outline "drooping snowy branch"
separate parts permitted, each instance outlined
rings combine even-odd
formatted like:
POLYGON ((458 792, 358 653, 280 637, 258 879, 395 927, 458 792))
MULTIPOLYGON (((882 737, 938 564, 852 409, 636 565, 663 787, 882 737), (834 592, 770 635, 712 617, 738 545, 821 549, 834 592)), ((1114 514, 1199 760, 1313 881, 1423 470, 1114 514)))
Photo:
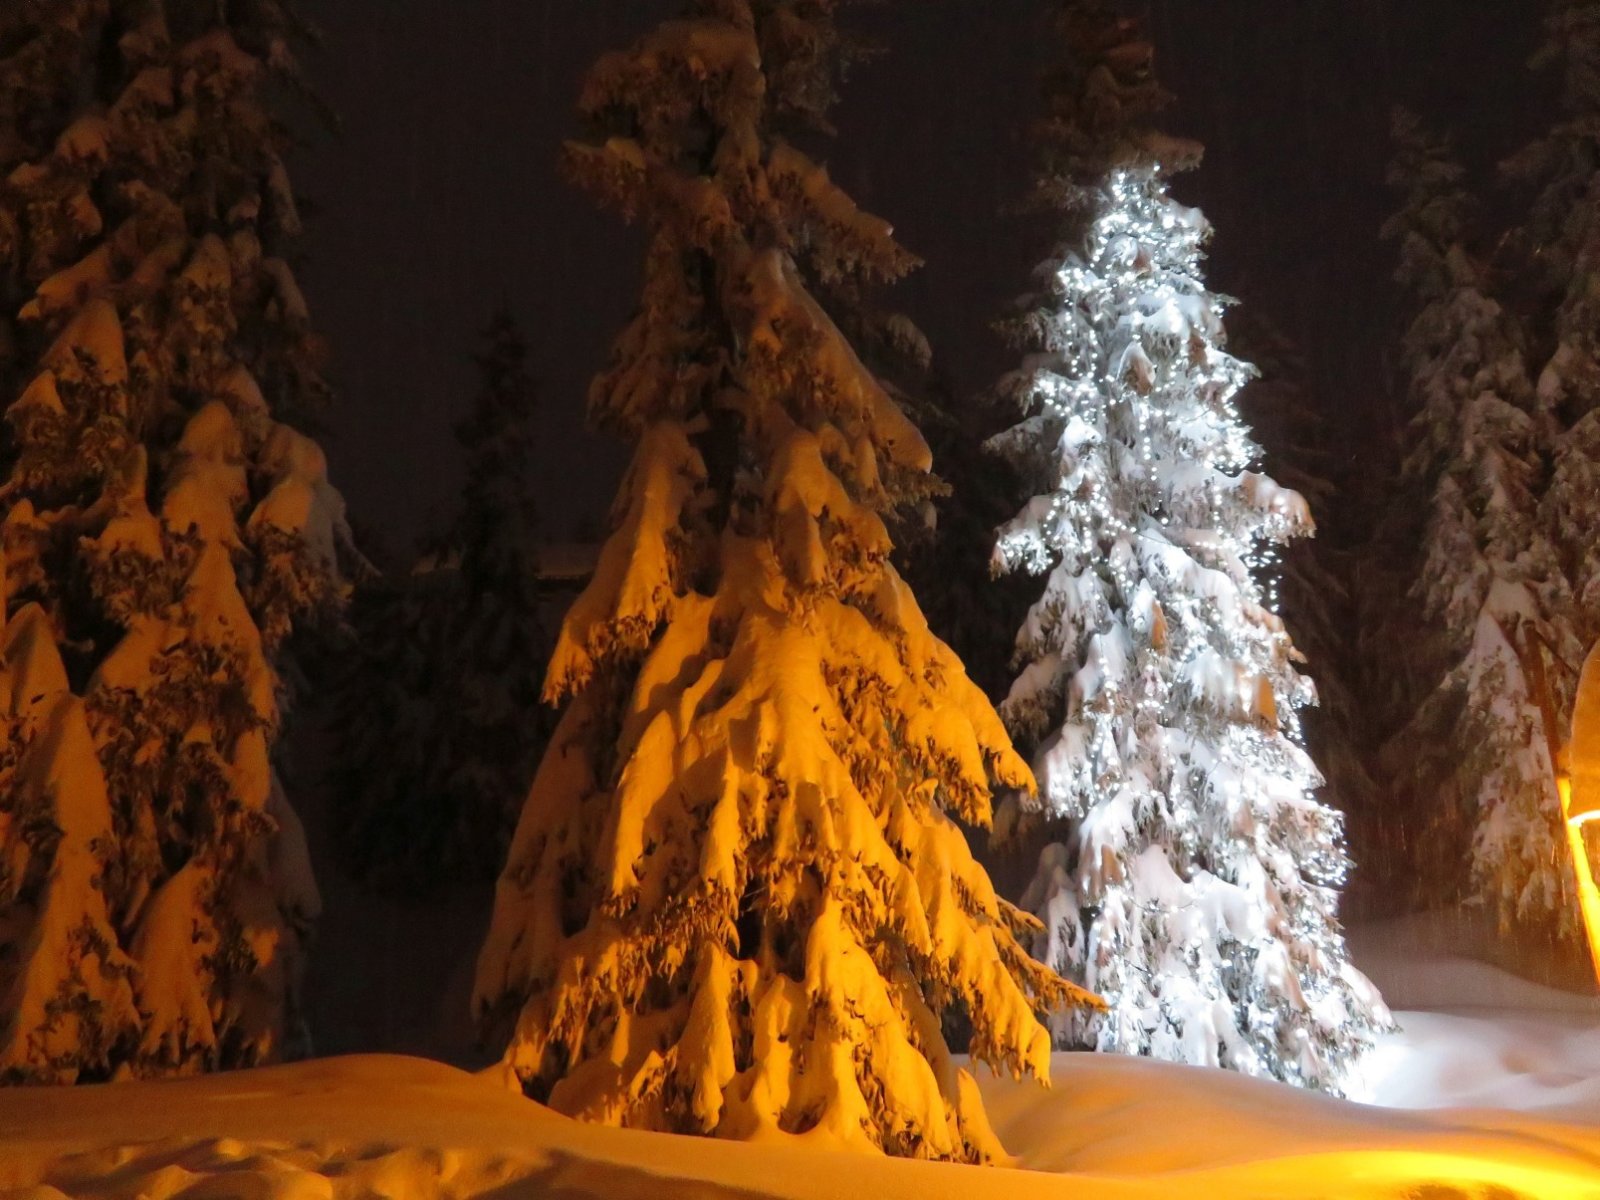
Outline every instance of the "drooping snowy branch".
POLYGON ((53 1080, 202 1069, 268 1060, 294 1041, 301 943, 318 908, 297 822, 274 780, 270 756, 281 717, 277 664, 295 622, 337 599, 346 530, 319 448, 283 420, 320 402, 319 351, 282 250, 299 225, 281 157, 291 139, 265 102, 275 82, 292 77, 297 19, 277 0, 234 11, 170 0, 48 0, 7 11, 1 63, 0 271, 4 271, 0 397, 5 412, 3 549, 8 627, 54 643, 62 698, 45 724, 22 719, 9 736, 30 785, 0 800, 0 842, 18 867, 0 945, 4 986, 50 1002, 6 1009, 0 1025, 0 1075, 53 1080), (78 946, 68 953, 47 944, 66 927, 78 946))
POLYGON ((1411 600, 1418 611, 1394 627, 1409 644, 1395 651, 1426 663, 1426 682, 1388 756, 1416 803, 1439 815, 1442 828, 1460 827, 1469 845, 1473 890, 1493 903, 1505 919, 1531 918, 1570 928, 1575 918, 1544 704, 1560 727, 1582 659, 1573 593, 1539 510, 1560 422, 1530 378, 1521 323, 1494 295, 1486 265, 1478 258, 1481 221, 1447 145, 1407 113, 1396 117, 1396 154, 1390 177, 1405 199, 1386 231, 1400 246, 1399 278, 1414 307, 1403 345, 1403 369, 1411 413, 1401 482, 1422 504, 1411 565, 1411 600), (1535 654, 1547 667, 1529 675, 1535 654))
POLYGON ((507 1057, 530 1092, 588 1119, 732 1137, 819 1132, 846 1144, 917 1157, 984 1160, 1000 1154, 971 1078, 945 1047, 941 1015, 960 1009, 972 1022, 974 1055, 1007 1072, 1046 1073, 1050 1040, 1034 1013, 1090 1000, 1030 959, 1019 940, 1037 925, 997 897, 952 818, 985 824, 993 784, 1028 789, 1032 780, 991 707, 929 628, 892 565, 885 516, 930 468, 926 444, 812 295, 833 276, 895 276, 911 259, 779 132, 821 122, 834 64, 833 3, 707 2, 597 66, 585 91, 584 108, 621 126, 615 137, 570 148, 567 165, 585 187, 650 230, 644 301, 590 395, 596 419, 637 442, 595 578, 567 616, 547 679, 549 697, 573 697, 534 783, 497 895, 494 923, 480 961, 476 1001, 486 1020, 510 1030, 507 1057))

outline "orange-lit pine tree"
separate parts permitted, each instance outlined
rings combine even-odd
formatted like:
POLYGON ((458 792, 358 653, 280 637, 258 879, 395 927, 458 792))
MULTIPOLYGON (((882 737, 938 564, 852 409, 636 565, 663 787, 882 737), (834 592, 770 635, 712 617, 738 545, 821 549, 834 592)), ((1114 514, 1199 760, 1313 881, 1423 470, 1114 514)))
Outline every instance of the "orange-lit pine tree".
POLYGON ((297 821, 272 773, 282 646, 297 620, 335 597, 342 508, 316 444, 284 422, 321 395, 317 345, 283 248, 300 226, 281 156, 291 139, 265 98, 294 75, 292 47, 302 31, 286 0, 29 0, 0 9, 0 558, 5 582, 0 677, 0 1081, 60 1081, 208 1069, 274 1058, 292 1035, 302 939, 318 905, 297 821))
POLYGON ((844 46, 831 0, 698 0, 690 13, 596 64, 581 100, 595 137, 567 150, 570 173, 606 205, 649 229, 643 301, 590 395, 596 419, 637 443, 595 578, 566 619, 547 679, 547 698, 572 700, 535 780, 502 878, 476 985, 479 1015, 508 1039, 507 1059, 530 1094, 588 1120, 729 1137, 818 1131, 847 1143, 901 1155, 982 1162, 1000 1154, 971 1076, 953 1060, 940 1027, 944 1013, 965 1012, 974 1057, 1006 1072, 1046 1074, 1050 1041, 1037 1012, 1091 1000, 1030 959, 1016 937, 1036 923, 998 898, 952 817, 987 824, 992 786, 1033 786, 993 710, 928 625, 893 566, 883 514, 927 486, 927 447, 823 310, 830 284, 899 277, 913 265, 884 222, 862 212, 786 134, 823 130, 844 46))

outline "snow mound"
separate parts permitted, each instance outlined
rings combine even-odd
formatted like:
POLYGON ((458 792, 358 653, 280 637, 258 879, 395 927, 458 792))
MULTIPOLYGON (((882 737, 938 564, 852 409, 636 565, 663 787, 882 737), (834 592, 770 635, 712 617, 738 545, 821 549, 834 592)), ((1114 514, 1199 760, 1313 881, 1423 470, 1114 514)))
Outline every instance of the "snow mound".
POLYGON ((423 1060, 378 1056, 343 1058, 180 1081, 0 1091, 0 1200, 172 1200, 353 1200, 365 1196, 589 1200, 793 1200, 871 1196, 875 1200, 1152 1199, 1180 1196, 1256 1200, 1314 1197, 1347 1200, 1480 1200, 1563 1200, 1600 1196, 1600 1106, 1569 1123, 1503 1112, 1404 1113, 1352 1104, 1225 1072, 1115 1055, 1058 1054, 1052 1090, 986 1077, 982 1084, 995 1129, 1018 1157, 1019 1170, 914 1162, 819 1149, 788 1138, 752 1145, 620 1130, 571 1122, 507 1090, 497 1072, 475 1076, 423 1060))
MULTIPOLYGON (((1110 1054, 1057 1054, 1049 1092, 986 1076, 980 1083, 998 1137, 1028 1170, 1112 1180, 1169 1186, 1149 1194, 1218 1197, 1437 1197, 1441 1200, 1526 1196, 1547 1200, 1600 1195, 1600 1104, 1571 1102, 1560 1113, 1528 1114, 1489 1108, 1404 1112, 1337 1099, 1229 1072, 1110 1054)), ((1402 1101, 1403 1075, 1390 1076, 1388 1102, 1402 1101)), ((1408 1098, 1431 1103, 1440 1096, 1417 1086, 1408 1098)), ((1422 1015, 1400 1014, 1402 1027, 1422 1015)), ((1526 1094, 1546 1100, 1552 1093, 1534 1090, 1526 1094)), ((1435 1045, 1440 1051, 1458 1044, 1452 1039, 1435 1045)))
POLYGON ((1582 1124, 1600 1124, 1600 998, 1531 982, 1468 955, 1494 952, 1492 919, 1480 910, 1443 910, 1415 914, 1351 929, 1350 942, 1355 959, 1397 1011, 1398 1032, 1383 1036, 1363 1064, 1351 1091, 1379 1105, 1396 1109, 1489 1108, 1555 1116, 1582 1124))
POLYGON ((1600 1124, 1600 1018, 1545 1011, 1488 1015, 1407 1012, 1398 1015, 1401 1032, 1380 1038, 1377 1048, 1363 1065, 1364 1093, 1375 1104, 1396 1108, 1490 1108, 1548 1115, 1577 1123, 1600 1124))

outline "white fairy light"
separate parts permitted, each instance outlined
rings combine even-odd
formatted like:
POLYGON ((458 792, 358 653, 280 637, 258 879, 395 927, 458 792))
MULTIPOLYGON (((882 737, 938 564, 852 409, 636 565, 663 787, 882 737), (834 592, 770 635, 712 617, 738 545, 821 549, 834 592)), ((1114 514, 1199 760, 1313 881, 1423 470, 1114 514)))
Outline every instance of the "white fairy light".
MULTIPOLYGON (((1297 704, 1304 701, 1288 637, 1275 630, 1277 555, 1270 541, 1297 533, 1293 516, 1252 503, 1254 479, 1243 474, 1260 455, 1233 402, 1250 370, 1222 349, 1222 306, 1202 282, 1204 219, 1170 200, 1159 167, 1147 163, 1111 171, 1098 186, 1077 189, 1078 211, 1090 213, 1084 234, 1049 272, 1062 335, 1033 374, 1033 406, 1075 433, 1060 446, 1060 475, 1038 489, 1053 498, 1029 549, 1097 581, 1111 608, 1084 613, 1084 624, 1043 620, 1044 598, 1030 619, 1057 639, 1036 646, 1058 663, 1054 694, 1088 697, 1071 712, 1055 712, 1075 730, 1035 764, 1042 791, 1060 815, 1075 817, 1078 863, 1068 891, 1055 899, 1083 932, 1076 949, 1055 940, 1052 961, 1107 996, 1112 1013, 1084 1033, 1110 1048, 1156 1052, 1149 1012, 1173 1030, 1201 1017, 1177 997, 1225 998, 1235 1011, 1238 1069, 1335 1085, 1341 1061, 1320 1032, 1308 1033, 1311 1068, 1283 1060, 1278 1029, 1310 1030, 1314 1021, 1284 982, 1270 984, 1237 967, 1265 955, 1310 962, 1313 942, 1340 960, 1344 949, 1329 924, 1342 853, 1322 821, 1306 828, 1300 842, 1277 844, 1301 806, 1310 806, 1315 773, 1298 746, 1297 704), (1250 930, 1230 926, 1217 897, 1236 894, 1259 918, 1250 930), (1116 859, 1119 882, 1099 874, 1105 854, 1116 859)), ((1348 1013, 1342 1044, 1358 1044, 1373 1021, 1332 964, 1324 973, 1301 981, 1301 991, 1348 1013)), ((1176 1054, 1181 1037, 1161 1043, 1176 1054)))

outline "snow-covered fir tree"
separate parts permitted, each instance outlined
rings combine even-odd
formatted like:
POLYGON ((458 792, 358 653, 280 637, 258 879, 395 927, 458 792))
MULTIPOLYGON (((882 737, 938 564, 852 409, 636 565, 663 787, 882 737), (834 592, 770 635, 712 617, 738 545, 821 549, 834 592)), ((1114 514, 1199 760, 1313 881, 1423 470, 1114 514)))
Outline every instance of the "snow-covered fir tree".
MULTIPOLYGON (((1550 130, 1506 162, 1503 172, 1518 189, 1532 193, 1528 219, 1509 241, 1522 251, 1519 276, 1528 297, 1521 306, 1530 314, 1529 351, 1539 399, 1557 425, 1551 450, 1553 471, 1541 500, 1544 520, 1578 602, 1577 630, 1588 644, 1600 638, 1600 549, 1592 533, 1600 519, 1600 5, 1589 0, 1557 0, 1546 19, 1547 40, 1533 63, 1559 76, 1559 112, 1550 130)), ((1562 675, 1563 690, 1570 694, 1576 680, 1562 675)))
POLYGON ((1482 250, 1483 223, 1446 141, 1426 130, 1414 116, 1400 111, 1395 120, 1396 155, 1389 176, 1403 203, 1384 231, 1399 247, 1398 279, 1412 308, 1400 361, 1410 414, 1401 484, 1422 508, 1410 597, 1416 616, 1396 626, 1408 644, 1395 651, 1427 664, 1415 711, 1394 738, 1385 758, 1412 806, 1437 817, 1435 844, 1447 849, 1450 824, 1468 847, 1474 891, 1494 904, 1503 919, 1552 922, 1569 932, 1576 917, 1549 744, 1567 728, 1570 699, 1582 660, 1572 593, 1541 512, 1540 498, 1560 424, 1530 378, 1521 322, 1500 302, 1482 250))
MULTIPOLYGON (((1409 381, 1397 370, 1392 404, 1393 446, 1373 461, 1370 535, 1358 576, 1364 688, 1381 734, 1374 774, 1389 799, 1379 817, 1396 900, 1402 908, 1459 903, 1473 893, 1470 870, 1471 814, 1441 783, 1451 775, 1456 748, 1449 740, 1420 741, 1412 734, 1397 738, 1396 731, 1409 729, 1428 697, 1453 665, 1451 639, 1426 613, 1416 594, 1438 470, 1437 453, 1418 451, 1420 431, 1409 381)), ((1464 246, 1480 223, 1480 201, 1467 189, 1464 169, 1446 139, 1427 131, 1413 114, 1397 108, 1392 121, 1393 152, 1387 181, 1402 202, 1382 231, 1400 249, 1395 281, 1407 297, 1444 294, 1449 288, 1448 265, 1440 248, 1464 246)))
POLYGON ((5 302, 0 374, 4 628, 0 828, 0 1079, 54 1081, 198 1070, 259 1062, 283 1054, 297 1032, 295 997, 306 935, 319 907, 301 832, 271 768, 280 711, 276 662, 297 620, 336 599, 341 509, 317 445, 280 419, 320 400, 319 349, 283 249, 300 225, 281 155, 292 140, 266 98, 295 77, 293 46, 303 32, 287 2, 264 0, 223 6, 198 0, 31 0, 0 12, 0 288, 5 302))
POLYGON ((946 490, 927 504, 932 519, 909 522, 905 537, 896 537, 896 561, 903 576, 913 589, 934 632, 957 653, 970 677, 995 699, 1003 696, 1010 681, 1012 631, 1032 600, 1026 579, 989 577, 994 527, 1011 513, 1019 489, 1009 462, 986 451, 986 438, 999 429, 1010 414, 998 418, 988 405, 956 398, 944 380, 934 380, 928 388, 928 400, 915 410, 916 421, 930 446, 938 474, 946 490))
POLYGON ((512 831, 552 722, 539 699, 550 642, 541 619, 537 513, 533 496, 536 390, 526 366, 527 351, 508 311, 492 318, 478 362, 482 382, 471 412, 457 427, 467 481, 459 513, 412 570, 398 577, 380 578, 358 589, 352 608, 355 658, 341 685, 341 746, 336 787, 341 843, 357 876, 385 889, 424 890, 464 880, 493 880, 504 860, 512 831))
POLYGON ((1276 479, 1307 501, 1318 536, 1297 539, 1281 550, 1281 558, 1270 557, 1258 580, 1275 603, 1317 689, 1317 703, 1300 714, 1307 747, 1325 779, 1319 796, 1351 822, 1371 823, 1379 804, 1367 759, 1372 739, 1358 656, 1360 612, 1353 586, 1358 555, 1348 536, 1330 537, 1340 501, 1357 491, 1328 412, 1312 392, 1310 368, 1296 345, 1264 318, 1239 309, 1230 332, 1233 348, 1246 354, 1258 373, 1239 394, 1240 409, 1276 479))
POLYGON ((547 677, 548 699, 572 698, 532 786, 497 893, 493 923, 479 963, 476 1005, 528 1092, 585 1119, 734 1138, 814 1132, 858 1147, 929 1159, 986 1160, 1000 1155, 972 1078, 945 1046, 940 1016, 959 1011, 971 1025, 973 1057, 1007 1073, 1047 1074, 1050 1038, 1035 1013, 1090 1000, 1030 958, 1022 941, 1037 925, 997 896, 951 816, 984 825, 993 786, 1032 787, 997 715, 928 625, 892 565, 884 517, 901 497, 927 490, 927 447, 815 298, 834 281, 895 278, 910 262, 883 221, 862 212, 788 136, 822 130, 844 51, 831 0, 695 0, 686 14, 596 64, 582 96, 595 136, 567 149, 568 170, 607 206, 647 226, 643 303, 590 394, 593 416, 637 444, 594 579, 566 617, 547 677))
POLYGON ((1102 0, 1074 0, 1057 10, 1067 55, 1048 81, 1038 198, 1055 212, 1060 242, 1010 327, 1028 358, 1002 385, 1025 418, 994 440, 1037 493, 998 534, 996 568, 1042 576, 1046 583, 1017 638, 1018 676, 1001 710, 1016 737, 1031 749, 1043 799, 1067 823, 1064 840, 1047 848, 1023 903, 1046 922, 1039 955, 1106 1000, 1109 1012, 1071 1014, 1055 1026, 1062 1043, 1213 1065, 1334 1091, 1387 1017, 1380 1000, 1349 963, 1335 909, 1347 868, 1339 817, 1311 795, 1320 777, 1301 746, 1297 711, 1315 697, 1290 640, 1258 582, 1270 547, 1312 530, 1304 499, 1247 468, 1258 455, 1233 400, 1251 369, 1224 351, 1223 305, 1201 278, 1207 222, 1169 196, 1170 175, 1198 161, 1199 147, 1157 134, 1150 121, 1165 101, 1139 28, 1102 0))

